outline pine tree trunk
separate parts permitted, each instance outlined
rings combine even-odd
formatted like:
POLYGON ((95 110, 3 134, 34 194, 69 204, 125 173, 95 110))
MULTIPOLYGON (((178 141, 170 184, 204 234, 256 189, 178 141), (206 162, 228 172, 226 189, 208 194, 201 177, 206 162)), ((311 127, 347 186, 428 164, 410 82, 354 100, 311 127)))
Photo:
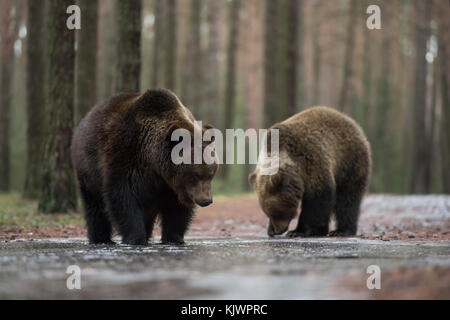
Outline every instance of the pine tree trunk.
POLYGON ((414 145, 412 157, 412 175, 411 192, 416 193, 421 193, 425 192, 425 180, 426 172, 425 163, 429 160, 425 159, 429 156, 427 153, 426 125, 425 121, 426 117, 426 95, 427 87, 426 83, 427 69, 426 53, 427 47, 427 42, 430 36, 431 31, 430 24, 430 1, 416 1, 416 11, 418 15, 418 19, 416 33, 416 60, 415 77, 414 100, 414 119, 413 123, 414 131, 414 145))
POLYGON ((314 77, 313 90, 312 105, 320 104, 321 84, 321 71, 322 55, 319 40, 320 42, 320 25, 319 12, 321 4, 320 0, 316 0, 313 5, 313 18, 312 35, 313 61, 313 73, 314 77))
POLYGON ((298 77, 297 72, 299 47, 298 36, 299 5, 299 0, 288 0, 287 7, 287 15, 288 19, 287 24, 287 54, 286 58, 287 62, 286 74, 287 104, 287 115, 290 116, 296 113, 297 109, 297 81, 298 77))
POLYGON ((97 40, 98 0, 77 0, 81 10, 81 29, 77 33, 76 71, 75 112, 75 123, 78 123, 93 106, 96 102, 97 98, 97 76, 97 40))
POLYGON ((450 165, 449 167, 450 159, 450 23, 447 12, 446 7, 439 11, 439 61, 440 82, 441 84, 440 88, 441 92, 442 110, 440 125, 440 147, 441 155, 442 177, 442 188, 444 193, 450 194, 450 165))
POLYGON ((152 64, 152 72, 151 70, 152 79, 151 84, 154 89, 160 86, 160 79, 159 75, 160 71, 161 55, 161 44, 164 39, 163 25, 164 19, 164 6, 165 0, 154 0, 154 15, 155 19, 154 26, 153 51, 152 64))
POLYGON ((10 185, 10 148, 9 144, 10 136, 10 121, 11 99, 11 87, 13 75, 14 55, 13 47, 14 41, 14 36, 12 30, 13 19, 12 14, 13 13, 11 0, 4 0, 1 5, 0 22, 1 49, 0 54, 1 71, 0 84, 0 192, 4 192, 9 191, 10 185))
POLYGON ((219 25, 218 21, 219 17, 219 1, 208 1, 208 14, 207 18, 208 26, 208 43, 207 54, 204 72, 205 76, 205 86, 206 90, 205 94, 204 105, 207 106, 207 114, 204 115, 207 123, 217 125, 219 117, 219 109, 220 104, 219 75, 219 25))
POLYGON ((116 80, 116 92, 140 92, 140 87, 141 52, 140 44, 141 36, 141 13, 142 1, 138 0, 128 1, 116 0, 116 6, 115 11, 116 17, 118 44, 117 49, 116 80))
POLYGON ((201 118, 203 113, 201 102, 202 102, 202 72, 201 65, 202 57, 200 32, 201 16, 202 0, 191 0, 190 7, 189 32, 187 37, 186 52, 184 61, 182 91, 182 99, 185 104, 194 114, 197 118, 201 118))
POLYGON ((305 65, 305 45, 304 41, 305 37, 305 23, 304 21, 305 17, 304 12, 304 8, 305 2, 302 0, 298 0, 299 2, 298 15, 299 19, 298 24, 298 34, 297 39, 298 43, 297 66, 297 101, 296 103, 297 107, 297 111, 304 110, 307 106, 307 101, 306 84, 309 80, 307 77, 305 65))
POLYGON ((177 46, 177 0, 167 0, 166 21, 166 25, 165 52, 165 88, 175 91, 176 89, 176 68, 177 46))
POLYGON ((339 106, 340 110, 346 112, 347 114, 351 114, 351 93, 353 89, 351 85, 352 77, 352 69, 354 50, 355 39, 356 23, 358 16, 359 0, 351 0, 348 5, 348 17, 346 37, 347 37, 346 41, 344 61, 344 67, 342 76, 341 89, 339 101, 339 106))
POLYGON ((70 158, 70 147, 73 130, 74 96, 74 64, 75 60, 74 43, 74 31, 66 28, 66 8, 72 4, 72 0, 48 0, 47 30, 48 34, 48 82, 46 100, 48 119, 43 165, 42 180, 42 187, 39 202, 39 211, 52 213, 59 212, 67 212, 76 209, 76 194, 74 174, 70 158))
POLYGON ((44 148, 45 101, 45 46, 46 40, 45 25, 44 21, 45 17, 45 2, 32 1, 28 1, 28 17, 27 28, 28 32, 27 47, 27 57, 28 61, 27 66, 27 158, 26 177, 23 195, 27 198, 35 198, 39 197, 42 160, 42 156, 44 148))
MULTIPOLYGON (((253 128, 256 129, 260 127, 262 94, 262 87, 256 84, 260 81, 262 73, 262 32, 261 28, 262 20, 263 3, 259 0, 248 0, 248 19, 247 25, 243 31, 247 33, 247 39, 245 42, 246 47, 245 58, 245 96, 246 100, 245 121, 245 129, 253 128)), ((242 180, 245 192, 251 190, 248 180, 248 176, 254 168, 254 165, 249 164, 249 142, 246 140, 246 163, 242 180)))
POLYGON ((269 0, 265 0, 265 18, 264 25, 265 29, 264 42, 265 43, 264 54, 264 127, 268 128, 276 122, 277 118, 277 108, 279 108, 277 93, 277 83, 276 79, 277 69, 277 44, 278 34, 277 30, 278 16, 278 6, 277 1, 269 0))
POLYGON ((112 66, 116 65, 117 58, 116 54, 117 50, 116 41, 117 43, 117 38, 115 30, 112 26, 115 25, 115 13, 114 15, 115 3, 111 0, 99 2, 99 10, 98 35, 99 39, 98 54, 98 94, 97 101, 102 101, 111 96, 115 90, 116 69, 112 66))
MULTIPOLYGON (((229 15, 229 28, 227 51, 226 72, 224 106, 225 115, 224 124, 224 134, 226 129, 233 127, 233 118, 235 110, 236 96, 236 63, 239 32, 239 20, 240 0, 232 0, 229 15)), ((222 167, 221 174, 222 178, 227 179, 229 174, 229 166, 225 164, 222 167)), ((224 153, 224 163, 226 160, 226 146, 223 155, 224 153)))

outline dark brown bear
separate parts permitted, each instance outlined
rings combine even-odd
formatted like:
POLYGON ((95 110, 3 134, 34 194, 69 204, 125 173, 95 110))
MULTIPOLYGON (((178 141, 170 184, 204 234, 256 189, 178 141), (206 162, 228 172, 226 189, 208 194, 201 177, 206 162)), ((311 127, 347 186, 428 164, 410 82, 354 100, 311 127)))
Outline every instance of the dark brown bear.
MULTIPOLYGON (((258 196, 261 207, 270 220, 268 231, 269 236, 281 234, 287 230, 291 220, 296 217, 301 200, 301 212, 296 229, 288 233, 287 237, 329 236, 347 236, 356 235, 360 204, 368 182, 371 169, 370 145, 361 129, 355 121, 335 110, 325 107, 312 107, 270 128, 279 130, 279 171, 274 175, 260 175, 264 159, 260 159, 256 171, 249 175, 249 180, 258 196), (337 229, 328 234, 331 214, 335 214, 337 229)), ((270 147, 267 154, 270 156, 270 147)))
POLYGON ((211 192, 211 182, 217 170, 217 164, 185 164, 175 165, 171 160, 171 150, 177 142, 171 141, 172 132, 178 128, 185 128, 193 135, 195 130, 203 130, 194 124, 194 117, 172 92, 165 90, 149 90, 143 94, 119 94, 96 106, 86 115, 76 130, 72 142, 72 159, 77 175, 84 205, 89 241, 93 243, 111 243, 112 223, 116 226, 125 244, 145 245, 152 234, 155 219, 160 215, 162 227, 162 243, 184 244, 184 235, 192 218, 195 205, 206 206, 212 203, 211 192))

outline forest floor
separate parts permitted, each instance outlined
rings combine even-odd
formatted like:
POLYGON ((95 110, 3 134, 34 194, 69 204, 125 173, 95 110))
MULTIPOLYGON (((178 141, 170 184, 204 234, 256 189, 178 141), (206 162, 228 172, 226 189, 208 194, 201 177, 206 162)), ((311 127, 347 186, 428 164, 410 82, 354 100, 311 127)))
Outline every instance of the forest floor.
MULTIPOLYGON (((396 240, 413 241, 427 241, 450 240, 450 196, 441 195, 413 196, 378 195, 369 195, 363 200, 357 236, 362 239, 396 240)), ((86 231, 82 214, 78 213, 64 214, 37 214, 35 208, 37 204, 33 201, 23 200, 17 195, 2 195, 0 199, 0 240, 58 238, 85 237, 86 231)), ((255 196, 249 194, 238 197, 229 197, 219 196, 211 206, 204 208, 199 208, 187 236, 233 236, 249 234, 265 234, 268 222, 260 208, 255 196)), ((290 229, 294 229, 297 221, 291 221, 290 229)), ((159 235, 159 227, 154 234, 159 235)))
MULTIPOLYGON (((122 245, 112 246, 91 246, 87 243, 83 218, 80 213, 49 215, 35 214, 36 202, 19 199, 18 195, 0 197, 0 299, 28 298, 85 299, 95 298, 160 299, 337 299, 450 299, 450 196, 439 195, 419 196, 369 195, 364 199, 357 237, 335 238, 269 239, 266 234, 267 219, 262 213, 255 197, 251 195, 236 197, 216 197, 214 205, 199 209, 187 235, 185 246, 171 246, 159 245, 159 228, 155 233, 154 245, 139 247, 122 245), (70 265, 79 265, 82 271, 82 290, 68 290, 66 286, 66 268, 70 265), (367 266, 378 265, 381 271, 381 290, 367 289, 367 266)), ((296 225, 293 220, 291 229, 296 225)))

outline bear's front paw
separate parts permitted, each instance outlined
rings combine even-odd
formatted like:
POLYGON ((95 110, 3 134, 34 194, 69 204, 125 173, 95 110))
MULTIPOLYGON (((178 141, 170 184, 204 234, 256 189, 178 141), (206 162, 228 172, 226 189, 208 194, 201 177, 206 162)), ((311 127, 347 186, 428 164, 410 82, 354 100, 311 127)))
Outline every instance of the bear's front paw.
POLYGON ((355 235, 353 232, 347 231, 343 231, 335 230, 328 233, 329 238, 330 237, 347 237, 355 235))
POLYGON ((146 239, 142 239, 136 238, 138 239, 123 239, 122 242, 123 244, 132 245, 140 245, 144 246, 148 245, 148 240, 146 239))
POLYGON ((290 238, 307 237, 308 235, 303 232, 300 232, 296 230, 292 230, 292 231, 287 232, 286 237, 289 238, 290 238))
POLYGON ((162 244, 175 245, 184 245, 185 243, 185 241, 183 239, 179 240, 175 240, 173 239, 169 240, 165 239, 162 239, 161 242, 162 244))

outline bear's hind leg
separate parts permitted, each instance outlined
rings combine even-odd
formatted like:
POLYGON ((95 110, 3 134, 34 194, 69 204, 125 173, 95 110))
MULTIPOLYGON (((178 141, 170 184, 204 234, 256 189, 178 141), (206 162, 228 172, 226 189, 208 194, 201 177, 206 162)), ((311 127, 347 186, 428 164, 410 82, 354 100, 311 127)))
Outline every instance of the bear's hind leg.
POLYGON ((83 201, 88 232, 88 239, 91 244, 115 244, 111 239, 112 227, 107 215, 102 195, 99 191, 88 190, 84 182, 80 178, 80 188, 83 201))
POLYGON ((329 236, 336 237, 341 237, 352 236, 357 233, 357 226, 359 215, 360 205, 363 195, 363 189, 358 190, 354 184, 352 187, 337 187, 337 196, 336 201, 335 212, 337 228, 333 231, 329 233, 329 236))
POLYGON ((145 225, 143 204, 137 199, 143 199, 144 190, 139 187, 139 181, 131 179, 131 181, 124 181, 124 179, 127 175, 126 173, 122 174, 117 171, 115 176, 110 176, 106 187, 105 198, 108 212, 113 217, 119 232, 122 237, 122 243, 132 245, 147 245, 148 243, 147 233, 145 225))
POLYGON ((162 207, 161 213, 162 221, 162 235, 161 240, 163 244, 184 244, 184 236, 192 219, 194 213, 192 208, 188 208, 180 204, 177 199, 171 199, 166 201, 162 207))
POLYGON ((327 235, 329 230, 329 220, 332 212, 334 195, 332 189, 326 190, 319 192, 314 195, 304 195, 302 201, 302 208, 297 227, 296 229, 287 233, 287 237, 300 237, 323 236, 327 235))

